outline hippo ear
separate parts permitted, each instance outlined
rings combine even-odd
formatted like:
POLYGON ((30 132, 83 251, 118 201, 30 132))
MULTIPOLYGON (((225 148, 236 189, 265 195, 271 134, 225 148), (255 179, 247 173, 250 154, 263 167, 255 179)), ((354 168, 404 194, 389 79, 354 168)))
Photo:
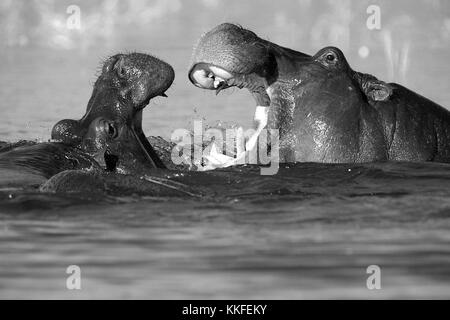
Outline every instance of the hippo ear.
POLYGON ((116 64, 123 56, 122 54, 116 54, 116 55, 109 57, 104 63, 102 69, 102 74, 108 74, 112 71, 116 64))
POLYGON ((367 83, 364 87, 364 91, 368 99, 372 100, 373 101, 388 101, 392 94, 392 87, 388 84, 382 81, 376 80, 372 80, 367 83))
POLYGON ((116 72, 117 76, 122 79, 125 79, 127 76, 127 71, 125 65, 125 60, 123 56, 120 56, 116 63, 114 65, 114 67, 113 67, 116 72))

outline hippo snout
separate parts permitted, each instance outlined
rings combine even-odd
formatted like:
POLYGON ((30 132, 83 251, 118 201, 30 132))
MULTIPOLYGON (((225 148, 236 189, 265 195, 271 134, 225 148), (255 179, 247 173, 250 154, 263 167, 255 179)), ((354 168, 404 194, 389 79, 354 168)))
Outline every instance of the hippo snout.
POLYGON ((149 100, 157 96, 167 97, 165 93, 172 84, 175 77, 175 73, 171 65, 154 57, 149 57, 148 65, 142 79, 133 84, 133 89, 132 96, 136 105, 148 104, 149 100))
POLYGON ((132 53, 127 55, 121 54, 112 57, 114 63, 112 67, 104 68, 104 73, 103 82, 110 82, 117 87, 119 96, 123 99, 130 99, 135 108, 142 108, 146 106, 151 99, 157 96, 166 96, 165 92, 172 84, 175 77, 175 73, 172 67, 167 63, 155 57, 146 54, 138 53, 132 53))
POLYGON ((202 36, 194 48, 189 75, 190 81, 196 84, 194 72, 199 70, 199 64, 213 66, 222 69, 231 74, 249 74, 258 70, 267 63, 268 59, 270 59, 266 42, 254 33, 239 26, 229 23, 224 23, 214 28, 202 36))

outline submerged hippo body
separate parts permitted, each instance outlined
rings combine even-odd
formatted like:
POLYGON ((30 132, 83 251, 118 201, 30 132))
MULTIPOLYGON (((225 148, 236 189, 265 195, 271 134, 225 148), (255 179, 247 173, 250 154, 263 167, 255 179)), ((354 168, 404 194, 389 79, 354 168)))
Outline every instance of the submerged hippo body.
POLYGON ((152 98, 161 95, 169 88, 174 78, 174 72, 170 65, 149 55, 137 53, 114 55, 104 63, 101 74, 95 83, 86 113, 81 120, 62 120, 55 125, 52 131, 53 142, 45 143, 21 143, 18 147, 5 145, 0 150, 0 187, 21 187, 40 185, 52 176, 66 170, 81 170, 114 172, 119 170, 123 173, 130 173, 143 169, 162 168, 164 166, 145 137, 142 128, 142 111, 152 98))
POLYGON ((189 77, 192 83, 201 88, 219 91, 234 86, 248 89, 254 97, 257 106, 268 107, 267 128, 279 130, 280 148, 280 162, 303 161, 340 163, 349 162, 353 163, 385 160, 430 161, 450 162, 450 112, 437 104, 400 85, 381 81, 372 76, 352 70, 341 51, 333 47, 324 48, 313 56, 282 47, 260 38, 252 32, 235 25, 226 23, 218 26, 202 36, 194 51, 189 77))
POLYGON ((0 188, 17 188, 36 187, 43 183, 52 176, 64 170, 90 170, 101 169, 98 163, 91 157, 80 150, 66 145, 62 143, 44 143, 24 142, 11 145, 0 149, 0 188))

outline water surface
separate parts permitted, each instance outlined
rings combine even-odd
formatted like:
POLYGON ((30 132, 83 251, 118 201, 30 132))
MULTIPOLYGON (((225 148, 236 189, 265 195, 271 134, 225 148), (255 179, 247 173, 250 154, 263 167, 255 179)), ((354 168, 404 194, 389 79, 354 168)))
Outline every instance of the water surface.
POLYGON ((0 191, 0 298, 286 298, 450 298, 450 292, 450 196, 450 165, 426 164, 385 163, 358 166, 340 165, 299 164, 281 168, 277 176, 261 177, 256 168, 246 167, 222 170, 207 179, 194 173, 186 180, 197 186, 204 184, 217 194, 214 198, 105 197, 99 198, 41 194, 8 190, 0 191), (70 291, 65 288, 67 266, 75 264, 82 268, 82 291, 70 291), (366 286, 366 267, 377 264, 382 270, 382 290, 369 291, 366 286))

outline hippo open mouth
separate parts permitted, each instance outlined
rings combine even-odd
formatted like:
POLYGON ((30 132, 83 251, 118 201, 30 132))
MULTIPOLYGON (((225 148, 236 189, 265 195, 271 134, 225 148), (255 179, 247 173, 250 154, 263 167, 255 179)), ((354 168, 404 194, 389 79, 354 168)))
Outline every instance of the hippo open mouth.
MULTIPOLYGON (((232 87, 247 88, 255 99, 254 132, 247 140, 245 146, 246 151, 252 150, 256 145, 259 135, 269 122, 269 108, 271 104, 271 98, 268 89, 278 78, 278 69, 276 56, 272 54, 273 49, 285 50, 280 47, 275 47, 269 42, 259 38, 256 34, 239 26, 225 22, 203 35, 194 49, 191 67, 188 74, 189 80, 196 86, 203 89, 215 90, 217 95, 220 91, 232 87)), ((285 49, 289 53, 290 49, 285 49)))
POLYGON ((195 65, 189 75, 191 82, 199 88, 216 90, 216 95, 222 90, 230 87, 234 85, 239 86, 240 88, 244 87, 244 83, 240 84, 235 83, 233 75, 227 71, 218 67, 205 63, 200 63, 195 65))
POLYGON ((80 148, 95 158, 103 167, 109 171, 120 169, 126 173, 144 168, 166 168, 148 141, 142 129, 142 116, 143 110, 149 103, 151 99, 157 96, 168 97, 165 93, 174 80, 174 71, 170 65, 150 55, 139 53, 130 54, 118 54, 111 57, 104 62, 101 73, 94 85, 93 92, 88 104, 85 115, 79 120, 66 119, 57 123, 52 130, 52 139, 80 148))
POLYGON ((216 27, 202 36, 194 50, 191 67, 188 75, 191 82, 198 87, 205 89, 216 90, 217 95, 222 90, 232 87, 246 88, 251 92, 259 106, 270 106, 270 99, 266 91, 267 86, 276 79, 276 61, 269 53, 269 45, 252 32, 235 25, 226 23, 216 27))

